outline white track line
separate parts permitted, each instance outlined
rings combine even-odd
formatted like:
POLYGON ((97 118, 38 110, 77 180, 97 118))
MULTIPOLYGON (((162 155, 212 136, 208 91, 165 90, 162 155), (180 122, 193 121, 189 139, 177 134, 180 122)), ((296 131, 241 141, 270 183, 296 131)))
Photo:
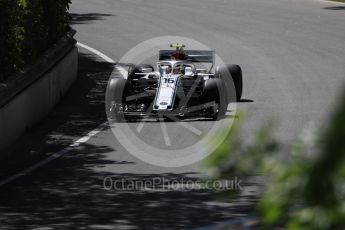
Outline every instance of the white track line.
MULTIPOLYGON (((107 62, 111 64, 116 64, 116 62, 112 59, 103 53, 91 47, 84 44, 78 42, 77 44, 78 46, 83 48, 95 54, 103 59, 107 62)), ((124 78, 127 78, 127 72, 124 68, 120 66, 116 66, 115 68, 119 71, 124 78)))
MULTIPOLYGON (((95 129, 91 131, 86 135, 75 141, 71 144, 65 148, 58 152, 31 166, 5 179, 1 181, 0 182, 0 187, 13 181, 19 178, 20 177, 24 176, 37 169, 58 158, 67 153, 73 150, 74 150, 82 144, 85 143, 91 138, 96 135, 100 132, 105 128, 108 127, 108 122, 104 122, 95 129)), ((99 51, 95 49, 84 44, 78 42, 77 45, 91 52, 100 57, 107 62, 115 65, 115 61, 106 55, 99 51)), ((125 72, 128 72, 121 67, 120 68, 116 67, 121 73, 124 76, 126 76, 125 72)))
POLYGON ((78 42, 77 44, 78 46, 83 48, 95 54, 103 59, 107 62, 113 64, 117 63, 112 59, 103 53, 91 47, 84 44, 78 42))

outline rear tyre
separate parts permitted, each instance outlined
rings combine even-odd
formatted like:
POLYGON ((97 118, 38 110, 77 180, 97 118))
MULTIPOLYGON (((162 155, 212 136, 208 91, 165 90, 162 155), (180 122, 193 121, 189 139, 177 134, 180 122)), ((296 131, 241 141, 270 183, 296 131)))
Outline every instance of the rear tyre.
POLYGON ((228 64, 224 67, 218 67, 215 74, 216 78, 219 78, 224 80, 227 89, 228 95, 228 100, 232 102, 235 101, 240 101, 242 96, 243 86, 242 70, 240 66, 232 64, 228 64), (231 93, 233 88, 235 88, 235 92, 233 96, 231 93), (233 84, 230 83, 228 79, 232 79, 233 84))
POLYGON ((239 102, 242 96, 243 87, 242 70, 240 66, 238 65, 227 65, 228 68, 232 78, 233 79, 236 90, 236 100, 239 102))

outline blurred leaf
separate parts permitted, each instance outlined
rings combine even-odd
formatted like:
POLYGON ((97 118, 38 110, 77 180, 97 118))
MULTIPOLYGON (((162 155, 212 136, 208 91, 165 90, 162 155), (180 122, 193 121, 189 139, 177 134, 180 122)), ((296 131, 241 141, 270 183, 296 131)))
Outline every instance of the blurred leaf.
POLYGON ((345 229, 345 156, 345 93, 330 121, 329 126, 321 133, 317 131, 314 123, 309 123, 303 131, 297 141, 289 149, 278 143, 272 137, 272 125, 265 126, 258 131, 254 140, 250 143, 242 146, 238 132, 240 126, 238 122, 225 141, 208 160, 209 164, 216 169, 219 178, 229 178, 234 175, 253 175, 263 172, 267 174, 267 186, 257 205, 261 222, 267 229, 276 226, 284 226, 289 229, 345 229))

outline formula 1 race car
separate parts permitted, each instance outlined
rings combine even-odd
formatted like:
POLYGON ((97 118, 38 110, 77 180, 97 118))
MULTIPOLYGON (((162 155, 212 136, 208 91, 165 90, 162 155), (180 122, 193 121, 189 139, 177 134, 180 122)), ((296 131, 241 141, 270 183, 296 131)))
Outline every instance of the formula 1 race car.
POLYGON ((207 118, 214 120, 221 119, 225 115, 229 103, 240 100, 242 93, 242 72, 240 66, 236 65, 227 65, 223 67, 215 66, 215 52, 208 50, 184 50, 184 45, 176 43, 169 46, 176 49, 168 50, 160 50, 156 70, 152 65, 146 64, 133 65, 128 68, 128 74, 127 79, 123 78, 113 78, 109 81, 106 96, 106 107, 108 115, 117 120, 121 121, 146 117, 153 117, 162 118, 175 121, 186 117, 207 118), (205 67, 207 64, 211 66, 207 70, 205 67))

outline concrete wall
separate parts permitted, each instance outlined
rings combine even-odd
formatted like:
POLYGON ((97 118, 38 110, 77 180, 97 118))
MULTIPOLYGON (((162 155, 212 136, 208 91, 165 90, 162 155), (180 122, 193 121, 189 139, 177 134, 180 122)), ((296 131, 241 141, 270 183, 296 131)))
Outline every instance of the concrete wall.
POLYGON ((51 111, 77 78, 78 64, 78 51, 76 47, 73 47, 60 59, 38 79, 23 90, 10 100, 10 101, 0 108, 0 153, 12 144, 29 128, 35 125, 51 111))

